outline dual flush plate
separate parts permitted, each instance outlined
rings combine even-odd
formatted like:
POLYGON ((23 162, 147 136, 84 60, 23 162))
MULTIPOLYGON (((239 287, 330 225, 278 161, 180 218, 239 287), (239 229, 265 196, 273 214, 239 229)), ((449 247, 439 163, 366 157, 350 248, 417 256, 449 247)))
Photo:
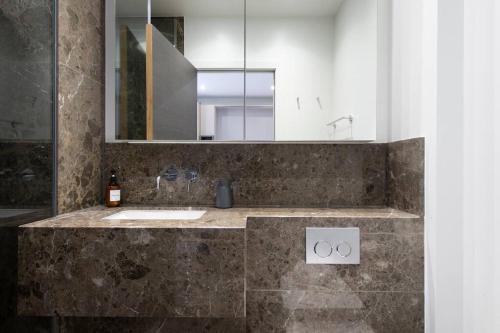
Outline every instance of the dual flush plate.
POLYGON ((360 264, 360 233, 359 228, 306 228, 306 264, 348 264, 353 265, 360 264))

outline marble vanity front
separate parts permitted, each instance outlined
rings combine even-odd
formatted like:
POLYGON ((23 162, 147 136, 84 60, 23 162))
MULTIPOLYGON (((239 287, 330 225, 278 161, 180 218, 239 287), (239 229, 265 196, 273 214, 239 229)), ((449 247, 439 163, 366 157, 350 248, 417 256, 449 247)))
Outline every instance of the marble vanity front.
MULTIPOLYGON (((125 209, 139 209, 135 207, 112 209, 96 207, 25 225, 19 229, 18 314, 27 316, 92 317, 94 325, 99 318, 134 318, 146 325, 154 318, 170 318, 169 325, 181 318, 192 320, 222 320, 236 330, 256 332, 285 331, 319 331, 332 325, 353 330, 370 327, 376 332, 385 332, 404 327, 406 332, 423 332, 423 220, 418 216, 389 208, 328 209, 252 208, 236 208, 224 210, 209 208, 201 218, 194 220, 106 220, 102 218, 125 209), (359 227, 361 234, 361 264, 353 266, 337 265, 306 265, 304 237, 306 227, 359 227)), ((143 209, 157 209, 161 207, 139 207, 143 209)))

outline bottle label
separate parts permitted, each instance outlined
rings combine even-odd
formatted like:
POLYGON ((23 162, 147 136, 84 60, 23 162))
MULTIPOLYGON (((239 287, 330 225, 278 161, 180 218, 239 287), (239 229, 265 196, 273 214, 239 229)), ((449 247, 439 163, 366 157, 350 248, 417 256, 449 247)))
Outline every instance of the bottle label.
POLYGON ((111 202, 120 201, 120 192, 122 191, 118 190, 110 190, 110 200, 111 202))

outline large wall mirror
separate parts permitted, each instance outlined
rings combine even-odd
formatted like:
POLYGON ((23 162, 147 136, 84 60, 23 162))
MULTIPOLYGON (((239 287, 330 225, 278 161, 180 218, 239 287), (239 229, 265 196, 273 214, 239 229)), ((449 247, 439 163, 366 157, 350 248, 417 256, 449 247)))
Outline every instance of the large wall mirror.
POLYGON ((319 0, 309 1, 287 0, 115 0, 107 2, 106 135, 107 141, 124 141, 147 140, 203 142, 344 141, 370 141, 376 138, 378 39, 378 0, 319 0))

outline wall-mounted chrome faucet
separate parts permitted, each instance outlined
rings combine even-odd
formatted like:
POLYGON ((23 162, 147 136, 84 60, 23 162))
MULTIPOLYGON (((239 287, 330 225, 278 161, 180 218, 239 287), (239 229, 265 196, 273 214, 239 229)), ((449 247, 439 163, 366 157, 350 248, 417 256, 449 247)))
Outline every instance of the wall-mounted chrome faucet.
POLYGON ((191 184, 197 182, 199 179, 199 174, 198 170, 194 169, 189 169, 185 171, 185 178, 187 182, 187 191, 190 192, 190 188, 191 184))
MULTIPOLYGON (((171 166, 168 168, 164 170, 166 171, 161 172, 159 176, 156 177, 156 189, 159 190, 160 186, 161 179, 163 178, 170 182, 175 182, 178 177, 178 171, 175 166, 171 166)), ((197 182, 199 179, 199 171, 194 168, 190 168, 184 171, 184 177, 187 182, 187 191, 190 192, 191 184, 197 182)))
POLYGON ((162 172, 161 172, 159 176, 157 176, 156 181, 156 189, 159 190, 160 188, 160 182, 162 177, 168 181, 176 181, 178 177, 178 172, 175 166, 171 166, 167 168, 162 172))

